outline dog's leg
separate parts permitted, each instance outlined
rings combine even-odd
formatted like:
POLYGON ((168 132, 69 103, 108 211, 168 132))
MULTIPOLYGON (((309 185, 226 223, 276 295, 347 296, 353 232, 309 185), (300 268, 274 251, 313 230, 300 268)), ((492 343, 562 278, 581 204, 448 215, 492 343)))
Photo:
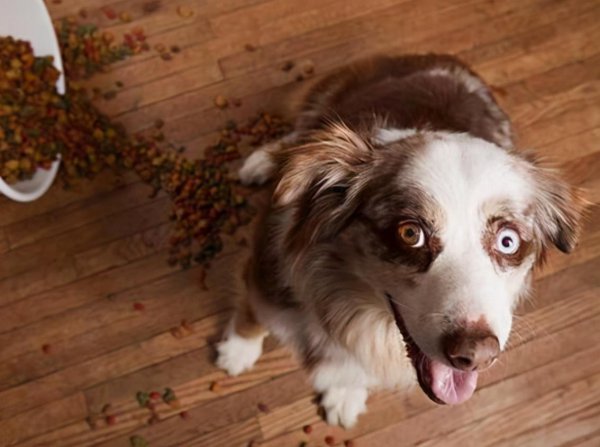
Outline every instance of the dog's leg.
POLYGON ((263 145, 248 156, 244 162, 238 173, 240 182, 245 185, 262 185, 272 178, 275 172, 276 164, 271 155, 280 150, 283 146, 293 144, 297 141, 298 136, 298 132, 293 132, 280 139, 263 145))
POLYGON ((336 362, 326 361, 318 364, 313 370, 312 378, 315 390, 321 394, 321 406, 325 409, 327 423, 331 425, 339 425, 345 428, 349 428, 355 425, 358 416, 366 411, 366 402, 368 395, 367 384, 368 380, 364 371, 356 362, 336 362))
POLYGON ((235 376, 252 367, 260 356, 262 352, 263 339, 269 334, 257 321, 248 301, 245 298, 238 306, 226 330, 222 341, 217 344, 218 357, 216 363, 218 367, 226 370, 229 375, 235 376))

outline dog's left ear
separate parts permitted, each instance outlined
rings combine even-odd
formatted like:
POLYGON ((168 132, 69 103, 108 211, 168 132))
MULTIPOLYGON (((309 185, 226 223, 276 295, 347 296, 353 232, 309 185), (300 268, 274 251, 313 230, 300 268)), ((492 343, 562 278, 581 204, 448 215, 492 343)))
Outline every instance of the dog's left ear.
POLYGON ((534 172, 537 186, 536 209, 537 223, 543 239, 552 243, 560 250, 565 253, 570 253, 576 246, 579 238, 582 217, 586 208, 590 204, 584 197, 582 190, 569 184, 554 170, 535 165, 534 172))
POLYGON ((294 223, 288 238, 288 243, 303 245, 333 236, 340 230, 356 208, 360 191, 369 178, 367 173, 372 164, 374 157, 373 148, 366 139, 342 124, 335 124, 313 136, 311 142, 299 147, 292 147, 285 149, 276 155, 280 170, 280 179, 273 195, 273 206, 278 207, 291 206, 295 208, 294 223))

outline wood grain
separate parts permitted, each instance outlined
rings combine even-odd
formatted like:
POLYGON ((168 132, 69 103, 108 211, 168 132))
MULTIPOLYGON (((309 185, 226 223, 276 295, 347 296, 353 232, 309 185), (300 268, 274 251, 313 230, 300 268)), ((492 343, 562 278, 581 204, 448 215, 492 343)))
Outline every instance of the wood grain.
POLYGON ((113 101, 100 100, 97 106, 135 132, 147 129, 160 117, 168 140, 188 146, 189 157, 200 157, 228 119, 242 120, 265 108, 289 114, 301 89, 320 76, 348 62, 377 53, 442 52, 456 54, 471 64, 493 87, 499 101, 514 120, 520 149, 534 149, 583 189, 593 204, 578 249, 570 256, 552 252, 545 267, 535 273, 535 296, 519 307, 509 345, 498 365, 481 375, 479 388, 472 400, 456 408, 436 407, 417 389, 407 393, 381 392, 369 397, 369 410, 351 431, 328 427, 321 419, 305 374, 287 350, 270 339, 255 369, 232 379, 214 366, 214 345, 227 321, 235 291, 232 285, 248 249, 227 238, 225 251, 214 261, 206 279, 209 291, 201 288, 201 268, 179 271, 166 265, 170 226, 167 219, 169 200, 163 196, 148 198, 150 190, 131 174, 118 179, 107 172, 66 192, 57 184, 33 206, 0 200, 0 446, 128 446, 132 435, 140 435, 153 446, 260 446, 322 446, 326 435, 334 436, 337 446, 352 438, 358 446, 600 446, 600 207, 600 26, 600 5, 594 0, 376 0, 367 2, 355 0, 180 0, 48 0, 52 18, 76 17, 84 7, 89 19, 118 37, 137 26, 144 29, 152 50, 119 63, 85 83, 90 87, 113 88, 117 80, 124 84, 113 101), (158 423, 151 423, 151 412, 136 402, 137 391, 161 391, 171 387, 179 398, 176 406, 157 401, 158 423), (166 63, 153 47, 157 44, 180 46, 181 52, 166 63), (212 102, 217 95, 241 99, 241 107, 219 110, 212 102), (106 18, 104 6, 133 16, 131 24, 106 18), (307 62, 315 66, 315 76, 298 83, 295 79, 307 62), (182 4, 192 9, 192 17, 182 17, 177 10, 182 4), (289 73, 280 68, 288 59, 296 64, 289 73), (115 424, 107 424, 106 411, 116 417, 115 424), (184 321, 191 331, 174 332, 184 321), (301 428, 308 423, 314 429, 309 436, 301 428), (134 310, 134 303, 143 303, 144 311, 134 310), (268 406, 268 412, 259 411, 258 403, 268 406))

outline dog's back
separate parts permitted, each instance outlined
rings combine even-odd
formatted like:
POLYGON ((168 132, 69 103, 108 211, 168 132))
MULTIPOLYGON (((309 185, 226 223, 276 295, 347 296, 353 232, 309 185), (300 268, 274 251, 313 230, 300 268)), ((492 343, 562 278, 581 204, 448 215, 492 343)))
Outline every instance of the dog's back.
POLYGON ((363 61, 342 69, 327 77, 312 88, 306 97, 296 124, 296 131, 304 131, 322 128, 336 121, 342 122, 355 130, 372 128, 375 120, 385 120, 385 127, 402 129, 437 130, 468 133, 506 148, 512 147, 512 134, 508 118, 498 106, 484 82, 462 62, 453 56, 432 54, 395 57, 379 57, 363 61))

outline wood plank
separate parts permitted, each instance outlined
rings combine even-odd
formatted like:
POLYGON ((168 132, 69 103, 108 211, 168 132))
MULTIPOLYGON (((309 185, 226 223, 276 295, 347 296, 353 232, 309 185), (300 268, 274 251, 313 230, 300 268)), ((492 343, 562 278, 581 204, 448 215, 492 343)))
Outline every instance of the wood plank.
POLYGON ((33 409, 10 418, 0 420, 1 445, 6 446, 10 446, 24 440, 47 432, 77 420, 84 419, 87 414, 87 409, 85 400, 83 393, 79 392, 67 397, 33 409))
MULTIPOLYGON (((527 408, 527 403, 546 394, 554 389, 580 380, 591 373, 597 372, 600 365, 595 361, 580 361, 589 355, 598 355, 597 349, 593 348, 568 358, 571 362, 581 362, 583 371, 576 368, 569 368, 569 364, 564 359, 554 362, 550 369, 541 368, 530 373, 506 380, 493 387, 480 391, 473 401, 473 405, 468 404, 450 410, 446 408, 436 408, 421 415, 408 419, 383 430, 358 438, 359 444, 372 445, 385 445, 398 437, 401 432, 405 435, 403 441, 411 444, 424 441, 438 435, 442 435, 452 430, 459 424, 461 425, 468 421, 472 421, 474 417, 481 419, 493 417, 493 414, 503 409, 521 405, 527 408), (423 427, 428 427, 427 431, 412 431, 406 429, 417 424, 423 427), (444 417, 452 411, 452 418, 444 417), (548 371, 552 371, 552 376, 548 375, 548 371)), ((478 432, 471 431, 471 441, 482 442, 487 438, 480 437, 478 432)))
POLYGON ((87 226, 84 232, 77 228, 40 242, 26 245, 10 252, 10 256, 4 256, 0 261, 0 279, 21 273, 34 268, 42 263, 63 258, 82 250, 144 230, 165 222, 168 218, 169 199, 162 197, 154 201, 114 214, 107 213, 103 219, 87 226))
MULTIPOLYGON (((70 283, 28 296, 23 299, 13 302, 0 308, 0 333, 7 332, 21 326, 26 326, 36 321, 100 300, 174 272, 173 268, 168 266, 165 261, 167 253, 161 252, 156 255, 141 259, 126 266, 81 279, 70 283)), ((41 278, 36 278, 37 282, 41 278)))
MULTIPOLYGON (((493 445, 504 445, 508 444, 517 445, 531 445, 538 443, 548 446, 561 446, 574 440, 578 445, 580 440, 594 434, 600 425, 600 407, 596 401, 587 407, 577 411, 572 411, 572 402, 568 401, 565 402, 567 395, 561 394, 555 397, 566 403, 565 408, 560 408, 552 414, 555 419, 549 423, 547 419, 540 423, 539 418, 537 427, 532 428, 506 439, 506 433, 503 433, 504 439, 493 445), (558 420, 557 419, 558 414, 561 414, 558 420)), ((577 385, 573 385, 561 391, 572 392, 571 388, 577 385)), ((549 408, 544 412, 548 417, 549 408)), ((547 406, 549 402, 545 402, 547 406)))
MULTIPOLYGON (((360 418, 358 426, 346 432, 330 428, 314 414, 314 407, 308 395, 301 401, 280 408, 260 418, 262 430, 267 440, 264 446, 295 445, 306 439, 300 428, 309 422, 313 427, 312 439, 322 439, 327 434, 333 433, 337 439, 357 438, 357 445, 393 445, 398 433, 406 432, 408 438, 404 440, 409 446, 425 440, 430 436, 436 436, 472 420, 474 413, 482 418, 498 409, 513 406, 513 401, 526 402, 534 392, 537 396, 545 394, 542 383, 556 380, 565 383, 571 382, 571 377, 551 379, 544 378, 550 369, 567 375, 561 368, 568 369, 568 359, 586 359, 593 344, 582 346, 579 338, 600 321, 596 318, 557 331, 556 336, 563 337, 564 343, 553 343, 554 335, 545 335, 518 347, 514 348, 503 354, 502 363, 482 374, 477 392, 473 398, 464 405, 450 408, 437 406, 431 403, 420 390, 378 393, 369 399, 367 413, 360 418), (538 390, 529 386, 530 381, 538 390), (304 402, 304 409, 298 407, 304 402), (299 417, 298 413, 306 418, 299 417)), ((577 377, 585 377, 585 372, 575 373, 577 377)), ((590 368, 589 362, 584 362, 583 368, 590 368)), ((600 366, 596 361, 595 369, 600 366)))
POLYGON ((136 182, 113 190, 105 194, 95 197, 94 200, 78 201, 67 206, 44 213, 40 213, 33 217, 25 220, 21 220, 5 227, 11 249, 32 243, 41 239, 55 236, 71 230, 83 227, 87 224, 92 223, 105 218, 109 209, 111 213, 117 213, 142 204, 149 203, 158 199, 149 199, 148 197, 152 191, 151 187, 143 183, 136 182))

